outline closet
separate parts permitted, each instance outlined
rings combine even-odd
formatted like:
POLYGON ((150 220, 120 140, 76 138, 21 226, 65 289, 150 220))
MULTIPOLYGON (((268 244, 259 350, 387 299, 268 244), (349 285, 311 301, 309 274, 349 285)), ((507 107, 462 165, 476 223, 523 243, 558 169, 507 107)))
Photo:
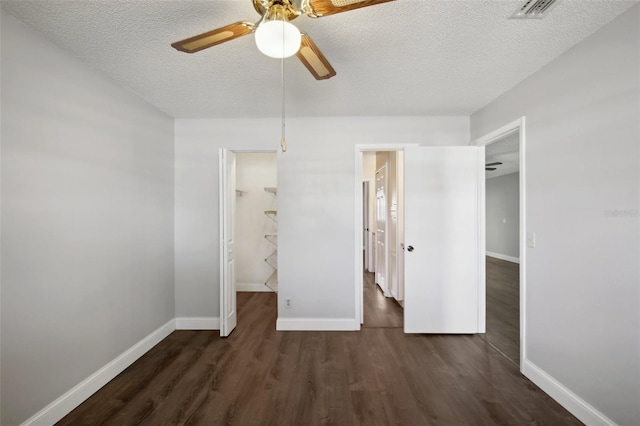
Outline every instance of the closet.
POLYGON ((277 267, 278 263, 277 242, 277 153, 236 153, 236 203, 235 207, 236 265, 236 291, 268 291, 277 292, 277 267))
MULTIPOLYGON (((267 287, 277 293, 277 228, 275 233, 264 234, 265 239, 273 245, 273 249, 268 257, 263 260, 274 270, 265 283, 267 287)), ((277 225, 277 210, 264 210, 264 214, 277 225)), ((275 198, 277 195, 277 187, 265 187, 264 191, 271 195, 275 198)))

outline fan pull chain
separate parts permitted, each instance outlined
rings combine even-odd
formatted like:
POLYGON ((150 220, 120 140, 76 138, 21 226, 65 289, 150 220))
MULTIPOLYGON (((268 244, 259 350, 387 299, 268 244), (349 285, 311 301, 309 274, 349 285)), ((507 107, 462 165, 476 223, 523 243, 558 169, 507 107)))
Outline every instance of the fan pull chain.
MULTIPOLYGON (((281 134, 281 139, 280 143, 283 154, 287 150, 286 146, 285 131, 285 107, 286 103, 285 96, 285 60, 284 56, 281 60, 281 73, 282 95, 282 108, 281 115, 282 113, 281 134)), ((283 53, 284 51, 285 44, 284 33, 284 28, 283 29, 283 53)), ((284 20, 282 25, 284 26, 284 20)))

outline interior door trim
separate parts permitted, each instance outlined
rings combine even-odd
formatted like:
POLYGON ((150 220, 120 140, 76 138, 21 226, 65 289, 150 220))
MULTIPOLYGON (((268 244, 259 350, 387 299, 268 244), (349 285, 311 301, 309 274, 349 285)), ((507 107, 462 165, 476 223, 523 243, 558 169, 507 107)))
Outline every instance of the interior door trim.
POLYGON ((519 192, 520 196, 519 205, 519 219, 520 223, 519 236, 520 262, 519 266, 520 270, 519 284, 520 288, 520 370, 524 375, 524 367, 527 354, 526 347, 526 324, 527 320, 526 309, 526 273, 527 247, 526 242, 527 238, 526 213, 526 136, 526 117, 523 116, 481 137, 471 141, 469 145, 478 146, 486 146, 512 133, 519 132, 519 192))

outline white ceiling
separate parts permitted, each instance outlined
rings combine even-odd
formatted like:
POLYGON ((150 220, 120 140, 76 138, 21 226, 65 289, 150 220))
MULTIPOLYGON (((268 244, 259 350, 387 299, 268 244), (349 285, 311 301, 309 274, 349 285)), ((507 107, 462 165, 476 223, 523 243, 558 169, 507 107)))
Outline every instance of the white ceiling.
MULTIPOLYGON (((337 71, 337 77, 317 82, 295 56, 286 60, 287 116, 382 115, 469 115, 532 74, 627 9, 639 0, 562 0, 543 20, 522 20, 506 19, 524 2, 520 0, 400 0, 318 19, 302 16, 293 22, 310 35, 337 71)), ((241 20, 257 21, 259 17, 249 0, 186 1, 182 0, 76 0, 1 0, 2 10, 13 15, 170 115, 179 118, 217 117, 266 117, 280 115, 280 61, 266 57, 258 51, 251 35, 190 55, 170 48, 172 42, 241 20)))
POLYGON ((491 166, 497 169, 493 171, 485 171, 486 179, 519 172, 519 133, 515 132, 505 137, 490 144, 485 147, 485 164, 496 162, 504 163, 497 166, 491 166))

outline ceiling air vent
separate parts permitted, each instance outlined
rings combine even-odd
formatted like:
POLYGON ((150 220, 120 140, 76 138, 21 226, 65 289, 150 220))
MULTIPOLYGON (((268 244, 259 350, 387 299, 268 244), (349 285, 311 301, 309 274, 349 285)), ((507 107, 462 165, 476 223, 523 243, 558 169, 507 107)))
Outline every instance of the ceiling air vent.
POLYGON ((524 4, 509 18, 514 19, 538 19, 542 18, 548 14, 548 12, 561 0, 528 0, 524 2, 524 4))

